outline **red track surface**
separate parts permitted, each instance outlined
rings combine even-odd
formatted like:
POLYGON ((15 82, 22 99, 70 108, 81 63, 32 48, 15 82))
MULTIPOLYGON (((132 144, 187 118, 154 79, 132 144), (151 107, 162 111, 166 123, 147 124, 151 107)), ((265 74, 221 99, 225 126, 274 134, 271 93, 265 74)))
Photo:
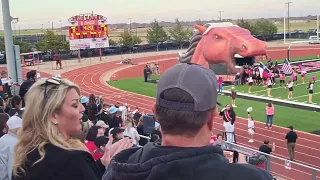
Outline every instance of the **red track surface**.
MULTIPOLYGON (((110 103, 128 103, 131 109, 137 106, 146 113, 151 113, 151 109, 154 103, 154 98, 114 89, 105 85, 105 84, 102 80, 103 75, 107 72, 124 65, 118 65, 119 61, 94 65, 73 70, 62 74, 62 77, 71 80, 80 86, 83 95, 87 96, 91 93, 104 96, 106 101, 110 103)), ((262 144, 264 140, 268 139, 272 142, 276 142, 276 150, 273 154, 284 158, 288 158, 288 154, 284 137, 287 132, 287 129, 274 126, 274 128, 270 130, 265 129, 263 123, 256 123, 255 143, 251 144, 248 143, 247 120, 242 118, 237 118, 236 125, 236 129, 237 139, 240 144, 256 149, 262 144)), ((296 148, 296 161, 319 168, 320 166, 320 136, 317 136, 301 132, 297 132, 299 137, 296 148)), ((157 60, 166 58, 169 60, 160 62, 161 72, 177 62, 175 55, 167 55, 163 56, 158 56, 134 59, 133 62, 141 64, 117 73, 117 79, 132 77, 142 76, 142 69, 146 61, 157 61, 157 60)), ((272 159, 271 168, 272 173, 287 179, 304 180, 311 179, 311 171, 305 168, 292 165, 292 169, 288 170, 284 168, 284 161, 272 159)), ((285 48, 282 50, 269 49, 268 54, 274 59, 285 58, 285 48)), ((292 58, 294 54, 297 50, 297 56, 320 54, 320 49, 305 51, 299 50, 300 47, 293 51, 292 52, 292 58)), ((219 133, 223 130, 221 117, 216 117, 215 128, 219 133)), ((320 172, 317 172, 318 178, 320 180, 320 172)))

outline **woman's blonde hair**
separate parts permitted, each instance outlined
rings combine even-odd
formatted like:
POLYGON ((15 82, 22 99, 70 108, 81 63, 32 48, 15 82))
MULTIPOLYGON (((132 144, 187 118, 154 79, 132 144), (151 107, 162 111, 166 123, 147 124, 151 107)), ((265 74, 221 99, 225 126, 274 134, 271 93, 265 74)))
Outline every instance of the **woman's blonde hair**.
POLYGON ((133 127, 133 122, 132 118, 131 118, 127 116, 125 121, 124 122, 125 129, 128 131, 133 127))
POLYGON ((57 126, 50 121, 52 115, 59 112, 66 96, 67 92, 71 89, 75 89, 78 93, 80 98, 80 91, 78 86, 68 80, 64 79, 57 81, 53 79, 55 83, 46 79, 39 79, 29 90, 26 96, 26 103, 21 132, 24 135, 19 137, 19 140, 15 148, 15 154, 13 172, 15 176, 19 176, 20 173, 26 173, 24 169, 24 165, 27 159, 28 154, 36 149, 39 151, 40 159, 34 163, 41 162, 46 154, 44 147, 47 144, 53 144, 53 145, 66 150, 85 150, 85 147, 80 140, 69 138, 67 141, 64 136, 59 132, 57 126))

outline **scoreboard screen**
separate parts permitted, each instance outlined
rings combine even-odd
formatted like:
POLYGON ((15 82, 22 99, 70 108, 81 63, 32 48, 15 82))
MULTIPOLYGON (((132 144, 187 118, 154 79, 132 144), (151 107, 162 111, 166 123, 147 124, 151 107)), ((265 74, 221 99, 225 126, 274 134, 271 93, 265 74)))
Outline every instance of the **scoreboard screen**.
POLYGON ((96 25, 92 24, 90 25, 71 26, 69 28, 69 40, 81 39, 92 38, 103 38, 108 37, 108 26, 103 24, 99 25, 100 24, 96 25))
POLYGON ((69 36, 70 46, 71 50, 79 49, 98 48, 108 47, 109 46, 108 35, 108 26, 106 23, 106 19, 104 16, 92 14, 82 14, 80 15, 71 17, 69 20, 70 24, 69 29, 69 36))

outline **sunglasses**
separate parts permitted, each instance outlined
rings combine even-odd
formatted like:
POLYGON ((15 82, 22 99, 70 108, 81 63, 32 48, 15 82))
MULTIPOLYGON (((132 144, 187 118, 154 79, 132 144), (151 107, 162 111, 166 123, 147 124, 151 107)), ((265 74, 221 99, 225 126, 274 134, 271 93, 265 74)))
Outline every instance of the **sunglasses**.
POLYGON ((60 78, 54 77, 50 77, 52 78, 46 79, 46 80, 44 84, 43 85, 45 86, 44 97, 45 102, 47 98, 47 89, 49 85, 56 85, 56 87, 57 87, 62 84, 62 80, 60 78))

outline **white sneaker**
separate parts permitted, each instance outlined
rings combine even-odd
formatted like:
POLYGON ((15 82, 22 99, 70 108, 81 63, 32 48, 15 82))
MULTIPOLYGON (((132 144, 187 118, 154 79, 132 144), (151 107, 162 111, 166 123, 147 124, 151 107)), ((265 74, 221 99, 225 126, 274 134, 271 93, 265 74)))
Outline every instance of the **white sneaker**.
POLYGON ((233 105, 233 107, 238 107, 235 105, 233 105))
POLYGON ((247 142, 252 143, 255 141, 253 139, 248 139, 250 140, 247 142))

